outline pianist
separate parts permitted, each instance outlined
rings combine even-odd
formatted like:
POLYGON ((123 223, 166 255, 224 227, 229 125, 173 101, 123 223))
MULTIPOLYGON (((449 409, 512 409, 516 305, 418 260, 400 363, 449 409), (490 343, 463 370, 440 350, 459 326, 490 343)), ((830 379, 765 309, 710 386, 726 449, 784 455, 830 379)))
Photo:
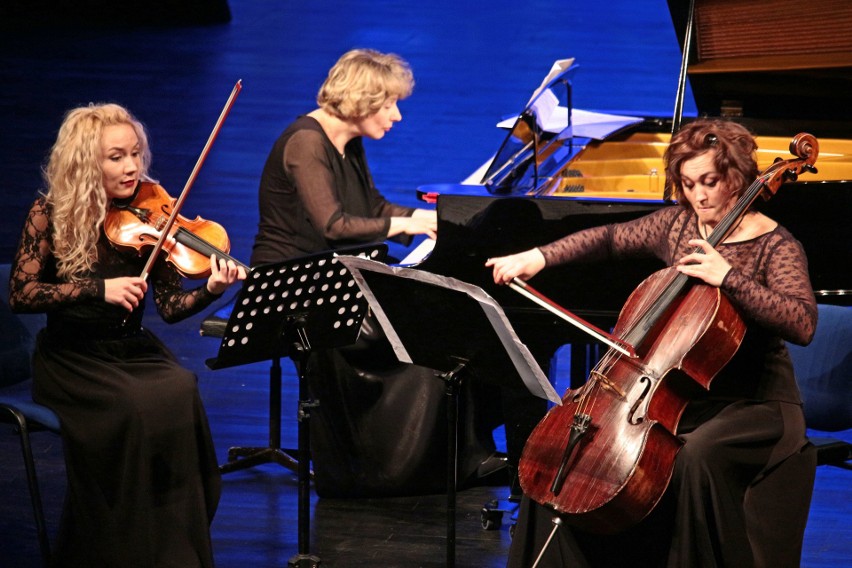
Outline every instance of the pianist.
MULTIPOLYGON (((274 262, 351 245, 380 242, 392 237, 406 244, 415 235, 436 236, 437 220, 436 211, 399 206, 386 200, 375 187, 365 158, 362 137, 379 140, 402 118, 397 103, 411 94, 415 80, 408 64, 399 57, 363 48, 346 52, 330 70, 317 95, 318 108, 296 119, 274 143, 262 173, 259 195, 260 220, 251 259, 253 265, 274 262)), ((351 347, 314 353, 306 371, 312 396, 321 403, 311 414, 311 445, 316 491, 321 497, 401 495, 445 490, 445 434, 440 433, 444 420, 442 384, 430 370, 399 363, 374 321, 367 318, 358 342, 351 347)), ((491 457, 494 450, 490 424, 481 428, 473 405, 466 405, 461 413, 472 426, 462 428, 460 478, 485 472, 479 465, 501 464, 491 457)))
MULTIPOLYGON (((750 210, 715 249, 706 240, 756 176, 755 143, 749 132, 735 123, 716 120, 698 120, 683 127, 673 137, 665 156, 667 177, 679 204, 630 222, 581 231, 544 246, 488 261, 496 283, 508 283, 513 277, 528 278, 555 264, 611 257, 656 256, 683 273, 721 289, 740 312, 748 328, 739 350, 713 381, 709 393, 690 402, 676 432, 685 444, 676 457, 673 478, 660 505, 638 526, 613 536, 590 535, 563 524, 544 554, 542 566, 798 566, 815 468, 807 453, 802 403, 784 341, 809 344, 815 330, 817 311, 803 248, 787 230, 761 212, 750 210)), ((510 553, 509 566, 529 566, 537 556, 552 527, 552 512, 525 498, 510 553)))

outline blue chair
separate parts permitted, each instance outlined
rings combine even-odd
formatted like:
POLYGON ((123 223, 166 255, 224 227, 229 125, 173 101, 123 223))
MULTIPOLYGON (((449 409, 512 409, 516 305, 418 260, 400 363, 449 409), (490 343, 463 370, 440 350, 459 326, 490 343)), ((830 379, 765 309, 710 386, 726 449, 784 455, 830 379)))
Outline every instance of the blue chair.
POLYGON ((852 307, 820 304, 817 329, 812 343, 806 347, 788 344, 798 382, 804 402, 804 412, 810 440, 817 447, 818 465, 832 465, 852 469, 852 395, 852 307))
POLYGON ((48 564, 50 556, 50 545, 30 441, 30 432, 42 431, 60 432, 59 418, 49 409, 34 402, 31 397, 31 357, 36 333, 44 326, 46 318, 44 314, 13 314, 8 306, 8 286, 10 265, 0 263, 0 422, 12 424, 19 436, 40 547, 44 564, 48 564))

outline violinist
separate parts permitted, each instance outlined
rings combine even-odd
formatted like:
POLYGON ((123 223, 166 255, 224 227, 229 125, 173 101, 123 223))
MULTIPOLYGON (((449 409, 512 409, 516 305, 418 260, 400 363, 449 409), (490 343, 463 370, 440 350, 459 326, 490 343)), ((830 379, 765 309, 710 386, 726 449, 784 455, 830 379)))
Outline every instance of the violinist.
POLYGON ((542 547, 552 528, 553 511, 525 498, 510 553, 509 566, 530 566, 541 550, 545 551, 539 566, 737 566, 798 566, 814 475, 814 463, 803 459, 801 468, 780 482, 772 476, 787 475, 784 463, 794 463, 807 444, 802 403, 784 341, 807 345, 815 332, 817 312, 803 247, 783 226, 752 207, 715 249, 706 240, 758 174, 753 137, 741 124, 700 118, 675 133, 665 154, 666 174, 678 203, 634 221, 585 230, 537 248, 488 261, 496 283, 508 283, 513 277, 528 278, 553 265, 642 256, 655 256, 682 273, 721 290, 737 308, 748 328, 737 353, 715 378, 708 391, 691 399, 678 425, 677 436, 684 442, 675 460, 672 479, 659 505, 640 524, 615 535, 590 534, 563 523, 550 546, 542 547))
MULTIPOLYGON (((47 192, 36 199, 27 216, 11 271, 9 303, 15 312, 47 312, 47 325, 38 336, 33 361, 33 398, 54 410, 60 419, 67 476, 67 498, 53 557, 55 566, 214 566, 209 526, 217 506, 221 486, 215 452, 195 375, 181 366, 169 349, 141 325, 149 282, 140 276, 146 260, 135 251, 123 252, 108 241, 102 227, 112 201, 130 202, 147 173, 151 160, 147 136, 142 124, 124 108, 115 104, 93 104, 67 112, 44 170, 47 192)), ((228 287, 245 276, 245 271, 230 262, 210 260, 210 275, 201 286, 186 291, 176 269, 158 257, 149 275, 157 310, 166 322, 175 322, 199 312, 223 294, 228 287)))
MULTIPOLYGON (((436 236, 437 216, 434 210, 406 207, 388 201, 375 187, 361 139, 381 140, 402 118, 398 104, 412 93, 415 81, 409 64, 398 56, 369 49, 354 49, 342 55, 328 72, 315 99, 319 107, 298 118, 284 130, 272 147, 262 173, 259 192, 260 219, 250 264, 272 263, 351 245, 397 240, 408 246, 414 235, 436 236)), ((313 352, 306 371, 312 396, 321 402, 311 413, 311 446, 316 492, 323 497, 379 496, 430 493, 445 489, 445 469, 439 464, 446 452, 442 418, 443 391, 432 370, 400 364, 375 320, 367 318, 357 343, 347 348, 313 352)), ((503 465, 501 457, 494 456, 493 425, 462 428, 466 435, 460 442, 460 480, 487 473, 503 465)), ((461 413, 473 421, 473 411, 461 413)))

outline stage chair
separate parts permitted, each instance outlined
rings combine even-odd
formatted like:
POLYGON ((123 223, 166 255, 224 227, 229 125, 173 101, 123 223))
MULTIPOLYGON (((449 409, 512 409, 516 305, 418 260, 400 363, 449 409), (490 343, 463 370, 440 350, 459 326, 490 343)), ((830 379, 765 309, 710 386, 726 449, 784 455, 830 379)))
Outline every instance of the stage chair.
POLYGON ((8 304, 10 264, 1 264, 0 269, 0 422, 11 424, 19 436, 28 483, 38 538, 44 564, 48 566, 50 555, 50 545, 30 440, 30 432, 47 431, 60 434, 59 418, 49 409, 34 402, 31 397, 31 357, 36 333, 45 325, 46 318, 45 314, 13 314, 8 304))
POLYGON ((852 448, 852 431, 841 432, 852 428, 852 391, 849 387, 852 376, 852 308, 820 304, 816 335, 808 347, 787 344, 804 402, 804 412, 810 442, 799 453, 789 457, 749 489, 746 498, 746 514, 749 519, 749 538, 760 545, 755 548, 762 555, 754 561, 758 566, 780 566, 789 564, 791 558, 801 558, 803 538, 808 520, 797 516, 802 509, 810 507, 812 492, 791 491, 792 487, 806 486, 814 482, 818 465, 831 464, 848 469, 852 448), (777 495, 785 495, 785 499, 778 499, 777 495), (775 518, 778 522, 767 522, 775 518))
POLYGON ((822 465, 833 465, 852 470, 852 432, 843 432, 852 429, 852 307, 819 304, 819 318, 815 335, 811 345, 804 347, 788 344, 804 403, 804 411, 810 440, 817 449, 817 464, 822 465), (838 433, 835 437, 830 433, 838 433))

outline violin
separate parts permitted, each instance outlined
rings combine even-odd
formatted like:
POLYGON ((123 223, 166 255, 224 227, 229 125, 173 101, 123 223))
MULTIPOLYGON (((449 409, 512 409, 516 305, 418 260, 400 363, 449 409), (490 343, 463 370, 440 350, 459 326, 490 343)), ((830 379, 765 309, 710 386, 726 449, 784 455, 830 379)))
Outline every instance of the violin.
MULTIPOLYGON (((107 212, 104 224, 104 231, 111 243, 121 250, 134 250, 141 256, 151 250, 161 238, 167 222, 174 212, 175 201, 161 185, 143 180, 139 185, 132 201, 126 205, 114 202, 107 212)), ((218 223, 197 217, 193 220, 177 214, 169 229, 161 249, 167 263, 171 264, 184 277, 195 279, 210 277, 210 255, 215 254, 218 259, 230 260, 248 271, 248 267, 230 255, 230 240, 224 228, 218 223)))
POLYGON ((109 240, 119 247, 134 249, 141 255, 147 249, 148 258, 140 276, 146 280, 154 263, 162 251, 166 256, 166 261, 171 264, 183 275, 190 278, 204 278, 211 274, 209 257, 214 254, 221 259, 231 260, 248 271, 248 267, 227 254, 230 248, 230 242, 223 228, 218 224, 199 218, 190 220, 178 214, 225 120, 242 88, 241 80, 237 80, 179 197, 173 201, 161 186, 148 182, 141 182, 131 203, 127 205, 113 203, 106 215, 104 229, 109 240))
MULTIPOLYGON (((709 390, 713 379, 738 350, 747 328, 736 309, 719 288, 688 277, 671 267, 652 274, 635 289, 623 307, 613 332, 615 341, 580 388, 566 390, 560 406, 552 407, 527 439, 519 464, 519 483, 528 497, 561 513, 565 521, 589 532, 612 533, 627 529, 647 516, 660 500, 671 479, 676 455, 683 444, 676 435, 679 419, 696 390, 709 390)), ((725 240, 759 195, 768 200, 784 182, 795 180, 802 172, 813 172, 818 152, 817 139, 802 132, 791 141, 790 150, 797 159, 778 160, 754 181, 706 240, 714 247, 725 240)))

